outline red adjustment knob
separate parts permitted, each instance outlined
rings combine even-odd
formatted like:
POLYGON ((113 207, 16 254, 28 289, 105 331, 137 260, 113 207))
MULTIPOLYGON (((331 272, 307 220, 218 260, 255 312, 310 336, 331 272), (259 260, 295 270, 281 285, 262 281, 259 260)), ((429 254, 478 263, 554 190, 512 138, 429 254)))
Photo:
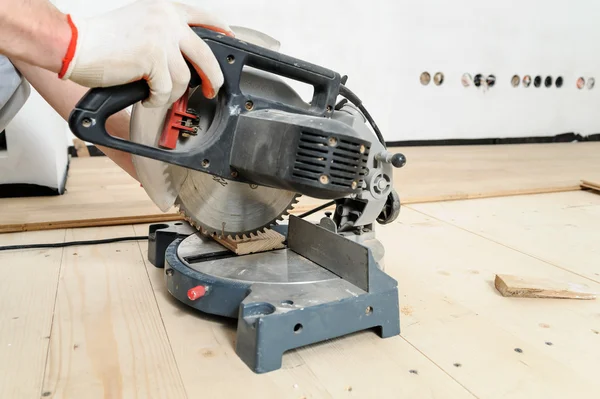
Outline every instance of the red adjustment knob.
POLYGON ((206 291, 206 290, 205 286, 199 285, 188 290, 187 295, 190 300, 193 301, 205 295, 206 291))

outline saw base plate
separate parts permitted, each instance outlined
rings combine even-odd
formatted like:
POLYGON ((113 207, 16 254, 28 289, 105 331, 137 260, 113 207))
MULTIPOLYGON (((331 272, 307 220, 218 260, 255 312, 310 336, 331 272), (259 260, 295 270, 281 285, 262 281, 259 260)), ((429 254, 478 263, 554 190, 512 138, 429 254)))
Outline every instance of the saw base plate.
POLYGON ((289 226, 276 226, 288 238, 287 248, 267 252, 238 256, 210 238, 198 233, 189 234, 188 225, 162 224, 158 227, 150 227, 149 259, 164 259, 165 281, 169 293, 183 303, 205 313, 237 318, 236 354, 256 373, 270 372, 281 367, 283 353, 289 350, 363 330, 375 328, 382 338, 400 334, 397 282, 379 269, 368 248, 306 221, 292 217, 289 226), (328 250, 326 254, 318 243, 326 243, 328 250), (165 252, 165 242, 169 243, 165 252))

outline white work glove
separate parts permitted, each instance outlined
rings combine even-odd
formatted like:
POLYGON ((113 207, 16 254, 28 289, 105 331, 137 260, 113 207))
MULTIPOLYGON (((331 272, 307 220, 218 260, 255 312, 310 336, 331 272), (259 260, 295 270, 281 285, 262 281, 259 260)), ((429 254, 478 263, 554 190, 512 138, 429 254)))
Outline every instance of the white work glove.
POLYGON ((208 98, 213 98, 224 82, 223 74, 215 57, 208 45, 193 32, 190 26, 199 26, 233 36, 231 29, 222 21, 206 12, 187 5, 161 0, 141 0, 98 17, 86 19, 75 19, 69 16, 73 36, 59 76, 63 79, 68 79, 87 87, 108 87, 146 79, 150 88, 150 97, 142 102, 144 106, 155 107, 170 105, 183 95, 190 81, 190 72, 185 59, 193 65, 202 80, 202 92, 208 98))

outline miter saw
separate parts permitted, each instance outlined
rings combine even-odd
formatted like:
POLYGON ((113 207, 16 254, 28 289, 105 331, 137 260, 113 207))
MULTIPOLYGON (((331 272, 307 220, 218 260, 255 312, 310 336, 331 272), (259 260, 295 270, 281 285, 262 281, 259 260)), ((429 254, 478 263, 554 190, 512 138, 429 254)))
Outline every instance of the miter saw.
POLYGON ((404 156, 388 152, 380 131, 356 95, 345 86, 346 78, 335 72, 280 53, 278 41, 252 30, 236 28, 236 39, 198 27, 193 30, 210 46, 222 69, 226 81, 216 99, 208 100, 196 89, 201 83, 193 71, 189 92, 170 108, 146 108, 139 102, 149 96, 147 82, 136 82, 121 86, 91 90, 74 109, 69 122, 72 132, 84 141, 132 153, 139 180, 151 199, 165 211, 176 205, 188 221, 150 225, 149 258, 157 267, 164 267, 167 290, 180 301, 200 311, 238 319, 236 353, 257 373, 279 369, 284 351, 377 326, 381 337, 399 335, 398 283, 383 271, 383 247, 375 237, 374 225, 390 223, 399 213, 400 201, 393 187, 393 169, 405 165, 404 156), (240 256, 225 248, 210 236, 250 236, 267 228, 275 229, 285 236, 285 248, 240 256), (311 223, 302 215, 285 217, 302 194, 335 202, 335 211, 311 223), (110 136, 104 128, 107 117, 133 104, 129 141, 110 136), (314 87, 313 99, 307 104, 282 77, 304 82, 314 87))

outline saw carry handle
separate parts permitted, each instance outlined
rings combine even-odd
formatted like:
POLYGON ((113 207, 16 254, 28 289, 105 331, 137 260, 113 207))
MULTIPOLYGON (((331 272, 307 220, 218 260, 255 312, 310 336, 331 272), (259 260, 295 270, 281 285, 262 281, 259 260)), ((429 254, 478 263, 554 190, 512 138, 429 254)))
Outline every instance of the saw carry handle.
MULTIPOLYGON (((105 128, 106 121, 110 116, 149 97, 149 86, 144 80, 113 87, 90 89, 78 103, 70 115, 69 126, 74 135, 84 141, 181 166, 209 173, 231 179, 231 172, 225 156, 222 161, 216 162, 211 161, 209 166, 202 165, 202 161, 207 154, 224 153, 231 145, 239 116, 251 111, 263 109, 274 109, 311 116, 326 117, 332 114, 340 88, 341 76, 333 71, 251 44, 202 28, 193 28, 196 34, 210 46, 222 69, 225 82, 219 92, 217 100, 221 106, 238 112, 222 112, 219 120, 214 123, 219 132, 214 132, 220 137, 219 148, 210 147, 188 151, 167 150, 136 143, 109 135, 105 128), (246 66, 251 67, 309 84, 314 87, 314 94, 308 108, 301 109, 264 98, 255 98, 242 94, 240 87, 242 69, 246 66)), ((199 77, 192 67, 190 86, 199 84, 199 77)), ((244 181, 242 177, 233 179, 244 181)))

